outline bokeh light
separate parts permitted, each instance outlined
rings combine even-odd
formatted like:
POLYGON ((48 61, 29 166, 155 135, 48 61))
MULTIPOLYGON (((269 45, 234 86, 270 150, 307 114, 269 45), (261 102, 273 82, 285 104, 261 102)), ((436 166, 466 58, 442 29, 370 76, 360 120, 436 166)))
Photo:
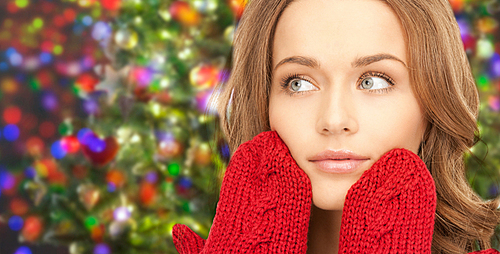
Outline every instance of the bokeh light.
POLYGON ((24 8, 28 6, 29 2, 28 0, 15 0, 15 5, 16 3, 17 7, 22 8, 24 8))
POLYGON ((36 172, 35 168, 34 168, 30 166, 28 167, 24 170, 24 174, 27 179, 32 179, 36 176, 36 172))
POLYGON ((92 37, 96 40, 103 40, 108 38, 112 33, 112 29, 110 25, 102 21, 99 21, 95 23, 92 31, 92 37))
POLYGON ((116 185, 114 183, 110 182, 108 182, 107 187, 108 192, 111 192, 109 193, 116 191, 116 185))
POLYGON ((500 111, 500 96, 489 96, 488 99, 488 103, 491 110, 498 112, 500 111))
POLYGON ((59 104, 57 96, 53 93, 48 91, 42 94, 42 106, 48 111, 53 111, 57 109, 59 104))
POLYGON ((99 112, 99 106, 98 102, 92 99, 86 99, 88 100, 84 100, 84 106, 83 104, 84 109, 87 114, 91 115, 95 114, 99 112))
POLYGON ((136 68, 133 70, 133 74, 132 74, 137 82, 139 87, 146 87, 150 85, 153 79, 153 72, 147 68, 136 68))
POLYGON ((6 108, 5 107, 3 114, 4 121, 8 124, 18 124, 21 119, 21 110, 16 106, 11 106, 6 108))
POLYGON ((98 220, 94 217, 92 216, 90 216, 86 218, 84 222, 85 226, 89 229, 90 229, 98 224, 98 220))
POLYGON ((78 137, 72 136, 65 136, 67 137, 63 137, 60 142, 62 149, 63 149, 68 153, 74 153, 78 152, 79 148, 80 148, 80 144, 77 138, 78 137))
POLYGON ((465 37, 470 35, 470 31, 469 22, 465 19, 461 17, 457 17, 457 21, 460 31, 463 40, 465 37))
POLYGON ((75 19, 77 14, 76 13, 72 8, 66 8, 63 12, 63 14, 65 18, 68 22, 73 22, 75 19))
POLYGON ((40 62, 43 64, 47 64, 51 63, 53 58, 51 54, 47 52, 41 52, 39 56, 40 62))
POLYGON ((31 242, 37 240, 40 235, 42 231, 43 224, 41 220, 41 219, 36 216, 29 216, 29 217, 25 219, 24 227, 23 228, 21 233, 26 240, 31 242))
POLYGON ((179 185, 187 189, 187 188, 191 188, 193 183, 192 184, 192 180, 187 177, 181 177, 179 180, 179 185))
POLYGON ((178 163, 172 163, 170 164, 169 164, 167 168, 168 168, 168 170, 169 174, 173 176, 177 176, 180 172, 180 167, 178 163))
POLYGON ((26 246, 22 246, 18 248, 14 254, 32 254, 32 252, 30 248, 26 246))
POLYGON ((98 243, 100 244, 96 244, 96 246, 94 248, 93 254, 111 254, 111 250, 109 246, 107 244, 103 243, 98 243))
POLYGON ((490 72, 491 78, 500 78, 500 54, 495 52, 491 58, 490 61, 490 72))
POLYGON ((108 183, 112 184, 113 187, 122 187, 126 180, 125 175, 119 170, 110 170, 106 175, 106 179, 108 183))
POLYGON ((11 230, 16 231, 18 231, 22 229, 24 223, 23 219, 19 216, 15 215, 9 218, 8 224, 11 230))
POLYGON ((60 140, 58 140, 54 142, 51 147, 51 153, 53 157, 57 159, 62 159, 65 155, 66 157, 67 152, 63 147, 60 140))
POLYGON ((480 38, 477 42, 477 57, 481 59, 488 59, 493 56, 494 52, 494 46, 492 42, 492 41, 485 37, 484 38, 480 38))
POLYGON ((85 73, 78 77, 78 78, 75 83, 75 86, 82 90, 86 92, 93 92, 96 85, 99 81, 98 79, 89 74, 85 73))
POLYGON ((60 55, 62 54, 64 49, 63 48, 61 45, 55 45, 53 49, 53 53, 56 55, 60 55))
POLYGON ((92 25, 93 20, 92 17, 91 17, 87 15, 88 16, 86 16, 82 18, 82 22, 85 26, 89 26, 92 25))
POLYGON ((15 178, 10 172, 6 171, 0 170, 0 188, 7 190, 13 188, 16 182, 15 178))
POLYGON ((23 62, 23 56, 20 54, 16 52, 13 52, 9 57, 10 63, 11 65, 16 67, 21 65, 23 62))
POLYGON ((42 28, 44 24, 44 23, 43 19, 39 18, 35 18, 33 21, 33 26, 38 29, 42 28))
POLYGON ((12 142, 18 139, 20 134, 19 128, 15 125, 13 124, 9 124, 4 127, 3 134, 5 139, 12 142))
POLYGON ((23 199, 19 198, 15 198, 11 199, 9 206, 11 212, 16 215, 20 216, 24 215, 28 212, 29 206, 27 202, 23 199))
POLYGON ((82 128, 82 129, 78 131, 77 136, 78 141, 82 144, 85 145, 87 145, 89 140, 93 134, 92 130, 91 130, 88 128, 82 128))
POLYGON ((150 172, 149 172, 145 175, 144 179, 148 182, 154 184, 158 181, 158 174, 156 172, 152 171, 150 172))
POLYGON ((28 138, 26 142, 26 147, 29 154, 33 156, 41 155, 45 149, 45 145, 44 141, 40 138, 36 136, 35 136, 28 138))
POLYGON ((123 206, 116 208, 113 213, 114 219, 117 221, 125 221, 129 219, 131 215, 131 214, 127 207, 123 206))
POLYGON ((102 6, 106 9, 111 10, 111 11, 119 9, 121 5, 121 0, 102 0, 102 6))
POLYGON ((95 135, 91 135, 87 138, 86 142, 86 146, 92 151, 96 153, 99 153, 105 150, 106 145, 105 141, 101 139, 95 135))

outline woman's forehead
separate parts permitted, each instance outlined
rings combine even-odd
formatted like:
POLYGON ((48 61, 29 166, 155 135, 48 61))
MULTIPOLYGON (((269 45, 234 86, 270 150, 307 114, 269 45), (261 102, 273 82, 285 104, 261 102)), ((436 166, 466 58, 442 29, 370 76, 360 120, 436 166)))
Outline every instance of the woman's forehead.
POLYGON ((336 59, 336 63, 340 64, 339 60, 343 60, 346 64, 350 64, 355 59, 363 56, 383 53, 394 55, 406 63, 406 48, 403 31, 398 18, 391 8, 382 1, 374 0, 352 0, 346 1, 342 0, 332 1, 314 0, 302 1, 295 1, 286 8, 280 18, 277 25, 273 43, 273 67, 283 59, 294 55, 315 57, 323 64, 329 64, 329 60, 336 59))

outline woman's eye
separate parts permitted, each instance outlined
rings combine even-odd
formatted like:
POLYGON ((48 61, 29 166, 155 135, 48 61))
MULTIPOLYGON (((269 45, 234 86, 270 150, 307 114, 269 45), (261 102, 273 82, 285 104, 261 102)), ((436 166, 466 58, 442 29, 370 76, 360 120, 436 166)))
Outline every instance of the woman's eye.
POLYGON ((298 92, 311 90, 315 90, 315 87, 309 82, 305 80, 301 79, 295 79, 290 82, 290 89, 294 91, 294 92, 298 92))
POLYGON ((360 86, 364 89, 383 89, 391 86, 385 79, 376 77, 367 77, 363 79, 362 80, 360 86))

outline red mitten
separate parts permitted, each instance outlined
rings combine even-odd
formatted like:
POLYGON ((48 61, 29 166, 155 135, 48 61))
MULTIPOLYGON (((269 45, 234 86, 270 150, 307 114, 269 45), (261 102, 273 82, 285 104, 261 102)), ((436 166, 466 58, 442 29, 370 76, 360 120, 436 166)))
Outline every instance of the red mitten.
POLYGON ((244 144, 240 145, 232 157, 225 173, 221 188, 220 197, 216 210, 216 214, 207 241, 204 240, 184 225, 176 224, 173 229, 173 241, 179 253, 230 253, 234 252, 251 253, 305 253, 307 248, 307 236, 312 200, 312 189, 309 178, 297 165, 286 146, 275 132, 263 132, 244 144))
POLYGON ((364 172, 360 178, 349 190, 346 196, 343 210, 340 234, 339 253, 431 253, 432 236, 434 225, 434 217, 436 206, 436 194, 434 182, 424 162, 414 153, 405 149, 400 148, 391 150, 374 163, 370 169, 364 172))

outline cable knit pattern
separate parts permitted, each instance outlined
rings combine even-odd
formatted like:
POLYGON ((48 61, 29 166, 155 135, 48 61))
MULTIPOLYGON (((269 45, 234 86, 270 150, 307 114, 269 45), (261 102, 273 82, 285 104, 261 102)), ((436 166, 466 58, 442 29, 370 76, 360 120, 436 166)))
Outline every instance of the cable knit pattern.
POLYGON ((382 156, 369 170, 365 171, 361 177, 348 191, 344 205, 341 227, 339 249, 339 253, 430 253, 436 205, 436 193, 433 179, 424 162, 415 154, 408 150, 400 148, 390 151, 382 156))
MULTIPOLYGON (((214 220, 207 240, 203 239, 185 225, 177 224, 173 227, 173 240, 178 253, 307 253, 307 237, 312 201, 312 187, 309 179, 303 170, 299 168, 285 144, 274 131, 262 132, 251 140, 240 145, 232 157, 225 173, 214 220)), ((348 191, 343 211, 340 238, 339 253, 430 253, 436 204, 436 195, 434 182, 424 163, 417 155, 405 149, 393 149, 384 155, 368 169, 348 191)), ((493 249, 473 253, 489 254, 500 253, 493 249)))

